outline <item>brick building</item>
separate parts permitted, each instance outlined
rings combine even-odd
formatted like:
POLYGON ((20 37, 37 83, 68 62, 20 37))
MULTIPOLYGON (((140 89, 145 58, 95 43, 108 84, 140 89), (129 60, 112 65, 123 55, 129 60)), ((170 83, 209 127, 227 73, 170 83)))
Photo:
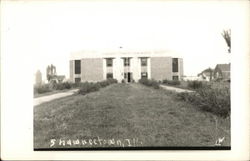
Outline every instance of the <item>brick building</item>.
POLYGON ((73 82, 83 82, 88 81, 93 82, 100 81, 104 80, 108 78, 112 78, 116 79, 120 82, 123 80, 127 82, 137 81, 142 78, 145 78, 159 80, 167 79, 170 80, 178 80, 182 79, 183 75, 183 59, 171 56, 176 54, 166 51, 145 52, 137 51, 125 51, 113 52, 115 51, 108 52, 86 51, 82 51, 80 52, 76 52, 71 54, 70 59, 70 80, 73 82))

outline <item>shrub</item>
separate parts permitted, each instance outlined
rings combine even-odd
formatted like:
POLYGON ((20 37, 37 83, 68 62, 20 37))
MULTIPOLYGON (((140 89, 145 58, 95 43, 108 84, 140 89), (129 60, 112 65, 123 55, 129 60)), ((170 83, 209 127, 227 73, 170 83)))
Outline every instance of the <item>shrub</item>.
POLYGON ((140 83, 144 85, 152 87, 156 89, 159 89, 160 88, 159 83, 155 80, 152 79, 150 80, 146 78, 143 78, 139 80, 139 84, 140 83))
POLYGON ((160 88, 159 83, 156 81, 152 81, 152 84, 153 88, 158 89, 160 88))
POLYGON ((230 88, 225 88, 227 87, 221 88, 213 88, 215 89, 208 87, 197 90, 200 97, 200 99, 196 101, 199 105, 199 107, 206 111, 212 112, 224 117, 231 115, 230 114, 230 88))
POLYGON ((34 86, 34 93, 42 94, 43 93, 50 92, 51 90, 49 84, 42 84, 44 85, 34 86))
POLYGON ((60 83, 52 82, 49 84, 50 88, 51 89, 60 90, 69 89, 73 87, 73 84, 69 83, 70 82, 66 82, 60 83))
POLYGON ((177 86, 175 85, 179 85, 182 83, 178 80, 168 80, 166 79, 161 82, 164 84, 170 85, 177 86))
POLYGON ((101 87, 99 83, 94 83, 84 82, 86 83, 81 83, 81 87, 79 91, 77 92, 80 94, 84 95, 91 92, 98 91, 101 87))
POLYGON ((126 80, 122 79, 122 83, 125 83, 125 81, 126 80))
POLYGON ((110 78, 106 80, 109 82, 107 83, 111 84, 118 83, 118 81, 116 79, 110 78))
POLYGON ((198 81, 194 80, 196 81, 188 81, 188 87, 192 89, 197 89, 202 88, 204 84, 203 83, 202 81, 198 81))
POLYGON ((59 83, 54 85, 54 89, 59 90, 63 90, 64 88, 62 83, 59 83))
POLYGON ((195 105, 200 109, 204 111, 207 111, 213 113, 222 117, 226 117, 230 115, 230 88, 226 87, 220 88, 212 88, 209 86, 205 86, 207 87, 200 88, 197 92, 189 93, 178 93, 177 96, 180 99, 186 101, 188 101, 195 105))
POLYGON ((101 81, 103 82, 99 82, 99 84, 102 88, 108 86, 109 84, 109 82, 107 81, 101 81))
POLYGON ((65 89, 69 89, 72 88, 72 84, 68 82, 64 82, 63 85, 65 89))
POLYGON ((80 88, 81 89, 77 92, 80 94, 84 95, 88 93, 97 91, 101 88, 103 88, 107 86, 118 82, 117 81, 116 79, 107 79, 107 80, 95 83, 83 82, 85 83, 79 83, 78 85, 80 88))

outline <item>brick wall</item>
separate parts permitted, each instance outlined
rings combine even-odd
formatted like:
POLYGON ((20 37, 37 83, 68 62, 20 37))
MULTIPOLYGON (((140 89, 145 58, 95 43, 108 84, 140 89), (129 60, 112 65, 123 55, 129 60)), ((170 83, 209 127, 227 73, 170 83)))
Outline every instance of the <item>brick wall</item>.
POLYGON ((101 58, 91 58, 87 59, 82 59, 81 62, 81 80, 82 82, 89 81, 99 81, 103 80, 103 59, 101 58))
POLYGON ((160 80, 167 79, 172 80, 172 58, 170 57, 152 57, 150 58, 151 68, 151 78, 156 80, 160 80))

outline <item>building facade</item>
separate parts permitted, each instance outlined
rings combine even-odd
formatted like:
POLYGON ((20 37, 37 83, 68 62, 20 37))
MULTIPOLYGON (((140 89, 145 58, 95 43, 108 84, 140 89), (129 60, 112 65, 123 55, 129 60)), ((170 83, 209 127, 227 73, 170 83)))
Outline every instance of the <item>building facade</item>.
POLYGON ((137 82, 139 79, 144 78, 159 80, 167 79, 170 80, 178 80, 182 79, 183 75, 183 58, 171 57, 168 52, 163 51, 158 52, 108 52, 104 53, 98 52, 79 52, 71 54, 70 63, 70 81, 75 82, 86 82, 84 81, 94 82, 101 81, 109 78, 113 78, 118 80, 118 82, 122 82, 123 79, 126 82, 137 82))

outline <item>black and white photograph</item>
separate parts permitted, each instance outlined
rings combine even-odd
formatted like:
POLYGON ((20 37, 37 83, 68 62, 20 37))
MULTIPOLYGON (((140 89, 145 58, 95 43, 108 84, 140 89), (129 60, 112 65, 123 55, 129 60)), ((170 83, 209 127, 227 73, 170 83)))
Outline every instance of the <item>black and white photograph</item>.
MULTIPOLYGON (((235 70, 238 64, 234 63, 237 54, 234 44, 239 38, 234 22, 236 18, 233 8, 235 1, 208 2, 194 1, 116 1, 68 1, 30 1, 26 3, 19 1, 6 3, 3 12, 8 19, 3 19, 3 31, 6 36, 3 50, 7 53, 21 53, 17 57, 5 56, 2 60, 13 60, 19 63, 20 70, 16 74, 11 68, 8 74, 19 78, 20 84, 26 80, 23 73, 28 72, 27 87, 22 85, 21 97, 17 99, 21 102, 29 99, 30 103, 14 112, 13 118, 18 115, 23 121, 27 121, 27 116, 31 117, 29 125, 29 139, 32 143, 32 152, 47 151, 134 151, 149 150, 182 151, 205 150, 230 152, 232 148, 232 125, 235 129, 233 113, 237 109, 246 108, 232 98, 238 95, 242 85, 238 80, 247 81, 235 76, 239 72, 245 72, 239 68, 235 70), (21 115, 22 108, 30 108, 32 112, 21 115), (28 95, 24 95, 26 89, 30 91, 28 95), (15 45, 12 49, 11 42, 15 45), (232 86, 238 86, 238 90, 232 86)), ((7 93, 16 92, 3 87, 7 93)), ((239 54, 239 59, 245 58, 239 54)))
MULTIPOLYGON (((187 12, 179 13, 179 6, 170 2, 161 3, 147 3, 135 5, 132 3, 125 5, 118 3, 114 3, 112 8, 106 5, 100 6, 94 3, 81 3, 73 9, 56 6, 57 12, 53 12, 54 8, 47 8, 49 14, 39 28, 39 39, 42 44, 38 51, 34 76, 34 149, 73 148, 91 149, 98 148, 122 148, 126 149, 155 148, 176 148, 195 147, 199 148, 216 147, 226 147, 230 150, 230 80, 231 32, 228 14, 223 11, 215 17, 208 8, 199 8, 200 14, 188 12, 190 5, 185 8, 187 12), (154 13, 148 10, 154 8, 154 13)), ((216 6, 215 10, 220 11, 220 7, 216 6)))

